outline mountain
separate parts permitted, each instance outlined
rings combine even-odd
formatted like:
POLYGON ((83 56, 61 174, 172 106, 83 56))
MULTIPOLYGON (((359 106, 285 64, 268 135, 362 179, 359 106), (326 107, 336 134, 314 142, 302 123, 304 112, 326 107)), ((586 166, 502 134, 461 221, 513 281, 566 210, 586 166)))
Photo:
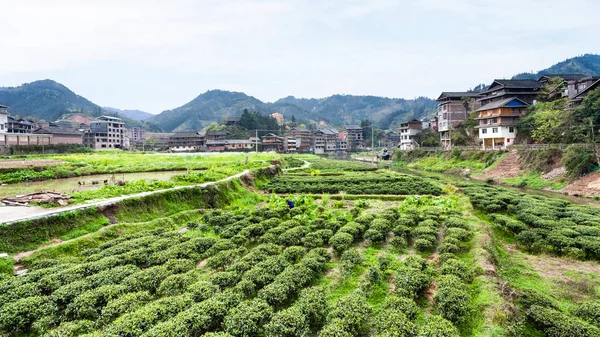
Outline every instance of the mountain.
POLYGON ((370 96, 334 95, 326 98, 316 99, 297 98, 290 96, 278 100, 273 103, 266 103, 244 93, 219 90, 212 90, 202 94, 183 106, 172 110, 165 111, 158 115, 151 117, 148 121, 156 124, 166 131, 198 130, 204 128, 212 122, 221 122, 224 118, 241 115, 244 109, 252 111, 258 111, 264 114, 281 112, 288 121, 293 116, 300 121, 323 121, 332 125, 358 123, 362 120, 368 119, 385 128, 394 123, 404 119, 423 116, 430 112, 435 106, 435 101, 428 98, 421 97, 414 100, 410 100, 370 96))
POLYGON ((106 111, 112 112, 136 121, 142 121, 154 116, 154 114, 139 110, 123 110, 115 108, 109 107, 103 107, 102 109, 106 111))
POLYGON ((538 79, 541 75, 564 74, 580 74, 592 76, 600 76, 600 55, 594 54, 585 54, 585 55, 567 59, 567 60, 560 62, 548 68, 535 73, 524 73, 518 74, 512 78, 514 79, 538 79))
POLYGON ((0 89, 0 104, 6 105, 10 107, 9 111, 14 115, 33 117, 49 121, 53 121, 57 119, 62 115, 68 113, 97 114, 102 110, 99 106, 76 94, 63 85, 51 80, 46 79, 29 83, 16 87, 7 87, 0 89))

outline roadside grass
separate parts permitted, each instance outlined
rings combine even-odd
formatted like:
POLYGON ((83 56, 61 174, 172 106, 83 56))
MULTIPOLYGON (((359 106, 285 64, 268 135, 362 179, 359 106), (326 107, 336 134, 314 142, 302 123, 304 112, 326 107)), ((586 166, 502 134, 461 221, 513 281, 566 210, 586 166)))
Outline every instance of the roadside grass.
POLYGON ((548 188, 552 190, 559 190, 565 187, 568 183, 568 181, 555 179, 549 180, 543 179, 540 172, 535 172, 531 171, 517 177, 509 178, 503 178, 499 180, 502 182, 513 186, 520 187, 528 187, 536 189, 543 189, 548 188))

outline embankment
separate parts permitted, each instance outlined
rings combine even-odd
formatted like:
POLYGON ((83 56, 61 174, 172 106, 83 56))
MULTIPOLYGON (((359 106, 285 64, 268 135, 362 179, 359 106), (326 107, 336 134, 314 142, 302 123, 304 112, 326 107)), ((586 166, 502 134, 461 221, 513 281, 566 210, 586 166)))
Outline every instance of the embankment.
POLYGON ((81 236, 99 229, 112 223, 127 223, 151 221, 194 209, 213 208, 228 204, 240 194, 246 192, 246 187, 251 186, 262 180, 268 179, 280 173, 280 169, 277 165, 264 168, 254 169, 237 178, 203 186, 161 191, 141 197, 127 199, 99 207, 92 207, 66 212, 51 216, 32 220, 0 225, 0 252, 16 253, 33 249, 56 240, 66 240, 81 236))

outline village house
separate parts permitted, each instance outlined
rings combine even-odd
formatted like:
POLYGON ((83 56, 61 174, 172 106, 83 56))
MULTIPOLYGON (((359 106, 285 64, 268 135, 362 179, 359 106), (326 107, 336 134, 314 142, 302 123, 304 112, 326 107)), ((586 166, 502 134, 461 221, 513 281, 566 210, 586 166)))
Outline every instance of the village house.
POLYGON ((575 80, 569 81, 567 85, 567 92, 569 107, 572 108, 576 107, 581 104, 586 95, 595 89, 600 87, 600 76, 587 76, 575 80))
POLYGON ((129 131, 129 136, 130 140, 132 143, 136 143, 145 139, 146 135, 146 130, 143 129, 139 127, 132 127, 129 131))
POLYGON ((422 124, 420 120, 413 119, 413 120, 401 123, 400 126, 400 150, 411 150, 415 148, 418 144, 414 141, 414 137, 422 130, 422 124))
POLYGON ((505 149, 516 142, 517 130, 516 126, 520 117, 524 115, 529 105, 530 104, 518 98, 512 97, 498 101, 494 101, 483 106, 477 110, 478 116, 476 119, 480 124, 475 128, 479 130, 479 138, 481 141, 482 149, 505 149))
POLYGON ((195 152, 200 151, 204 148, 205 142, 204 136, 201 135, 199 131, 185 131, 183 132, 177 132, 168 138, 168 143, 170 151, 175 152, 195 152))
POLYGON ((400 132, 393 131, 389 131, 384 134, 385 147, 398 147, 400 144, 401 137, 399 133, 400 132))
POLYGON ((517 98, 528 104, 533 104, 537 99, 540 90, 543 86, 542 82, 535 80, 504 80, 496 79, 487 89, 479 93, 481 97, 477 99, 482 107, 492 102, 504 100, 508 98, 517 98))
POLYGON ((363 145, 363 128, 357 125, 346 125, 345 124, 343 134, 344 132, 344 139, 347 141, 348 145, 354 148, 362 147, 363 145))
POLYGON ((225 124, 227 126, 235 126, 239 125, 241 118, 239 117, 228 117, 225 124))
POLYGON ((8 118, 9 114, 7 110, 9 106, 1 105, 0 106, 0 134, 7 133, 8 129, 8 118))
POLYGON ((90 130, 84 133, 83 139, 84 145, 93 149, 119 149, 123 147, 125 132, 125 128, 124 124, 120 118, 109 116, 102 116, 90 123, 90 130))
POLYGON ((38 127, 36 123, 32 121, 23 119, 16 119, 8 115, 8 128, 7 133, 13 133, 30 134, 38 127))
POLYGON ((313 132, 313 148, 315 154, 334 154, 337 149, 337 138, 338 133, 337 130, 331 129, 321 129, 313 132))
POLYGON ((251 139, 246 139, 248 140, 226 140, 225 149, 227 151, 248 151, 254 149, 255 145, 256 145, 255 141, 251 139))
POLYGON ((276 135, 272 133, 268 133, 270 134, 267 134, 261 138, 261 147, 262 151, 273 152, 283 152, 284 144, 284 138, 276 135))
POLYGON ((307 129, 298 127, 293 127, 287 131, 287 135, 295 140, 296 146, 296 151, 299 153, 311 153, 313 144, 311 131, 307 129))
POLYGON ((437 118, 435 121, 435 126, 440 134, 440 139, 443 147, 447 148, 451 146, 451 130, 455 128, 466 120, 473 108, 472 102, 476 100, 479 96, 479 93, 467 92, 443 92, 436 101, 438 102, 437 113, 437 118))
POLYGON ((208 141, 224 140, 228 139, 229 135, 230 135, 229 132, 225 131, 206 131, 205 136, 205 140, 208 141))
POLYGON ((546 86, 554 78, 559 78, 562 80, 560 84, 553 88, 550 88, 547 99, 551 101, 557 99, 568 97, 568 83, 574 81, 578 81, 588 76, 581 74, 553 74, 551 75, 543 75, 537 80, 543 85, 541 86, 546 86), (564 86, 564 90, 558 90, 562 88, 564 86))
POLYGON ((54 123, 49 123, 49 125, 45 127, 40 127, 33 131, 33 134, 43 134, 50 135, 50 144, 83 144, 83 134, 77 130, 71 127, 63 127, 58 125, 54 123))

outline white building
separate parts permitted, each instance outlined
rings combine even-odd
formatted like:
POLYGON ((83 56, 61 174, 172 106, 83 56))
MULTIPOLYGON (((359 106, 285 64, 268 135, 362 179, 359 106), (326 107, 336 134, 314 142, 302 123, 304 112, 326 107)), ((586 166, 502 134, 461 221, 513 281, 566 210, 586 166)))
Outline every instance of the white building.
POLYGON ((7 133, 8 127, 8 116, 9 114, 7 110, 8 108, 8 106, 0 105, 0 133, 7 133))
POLYGON ((476 127, 479 131, 479 138, 481 141, 483 149, 505 149, 514 143, 517 135, 517 123, 520 117, 524 115, 529 105, 529 104, 518 98, 513 97, 489 103, 475 111, 480 115, 476 119, 480 123, 476 127))
POLYGON ((410 121, 406 122, 400 124, 400 150, 411 150, 418 146, 415 141, 414 138, 417 134, 421 132, 422 128, 422 122, 415 119, 410 121))

